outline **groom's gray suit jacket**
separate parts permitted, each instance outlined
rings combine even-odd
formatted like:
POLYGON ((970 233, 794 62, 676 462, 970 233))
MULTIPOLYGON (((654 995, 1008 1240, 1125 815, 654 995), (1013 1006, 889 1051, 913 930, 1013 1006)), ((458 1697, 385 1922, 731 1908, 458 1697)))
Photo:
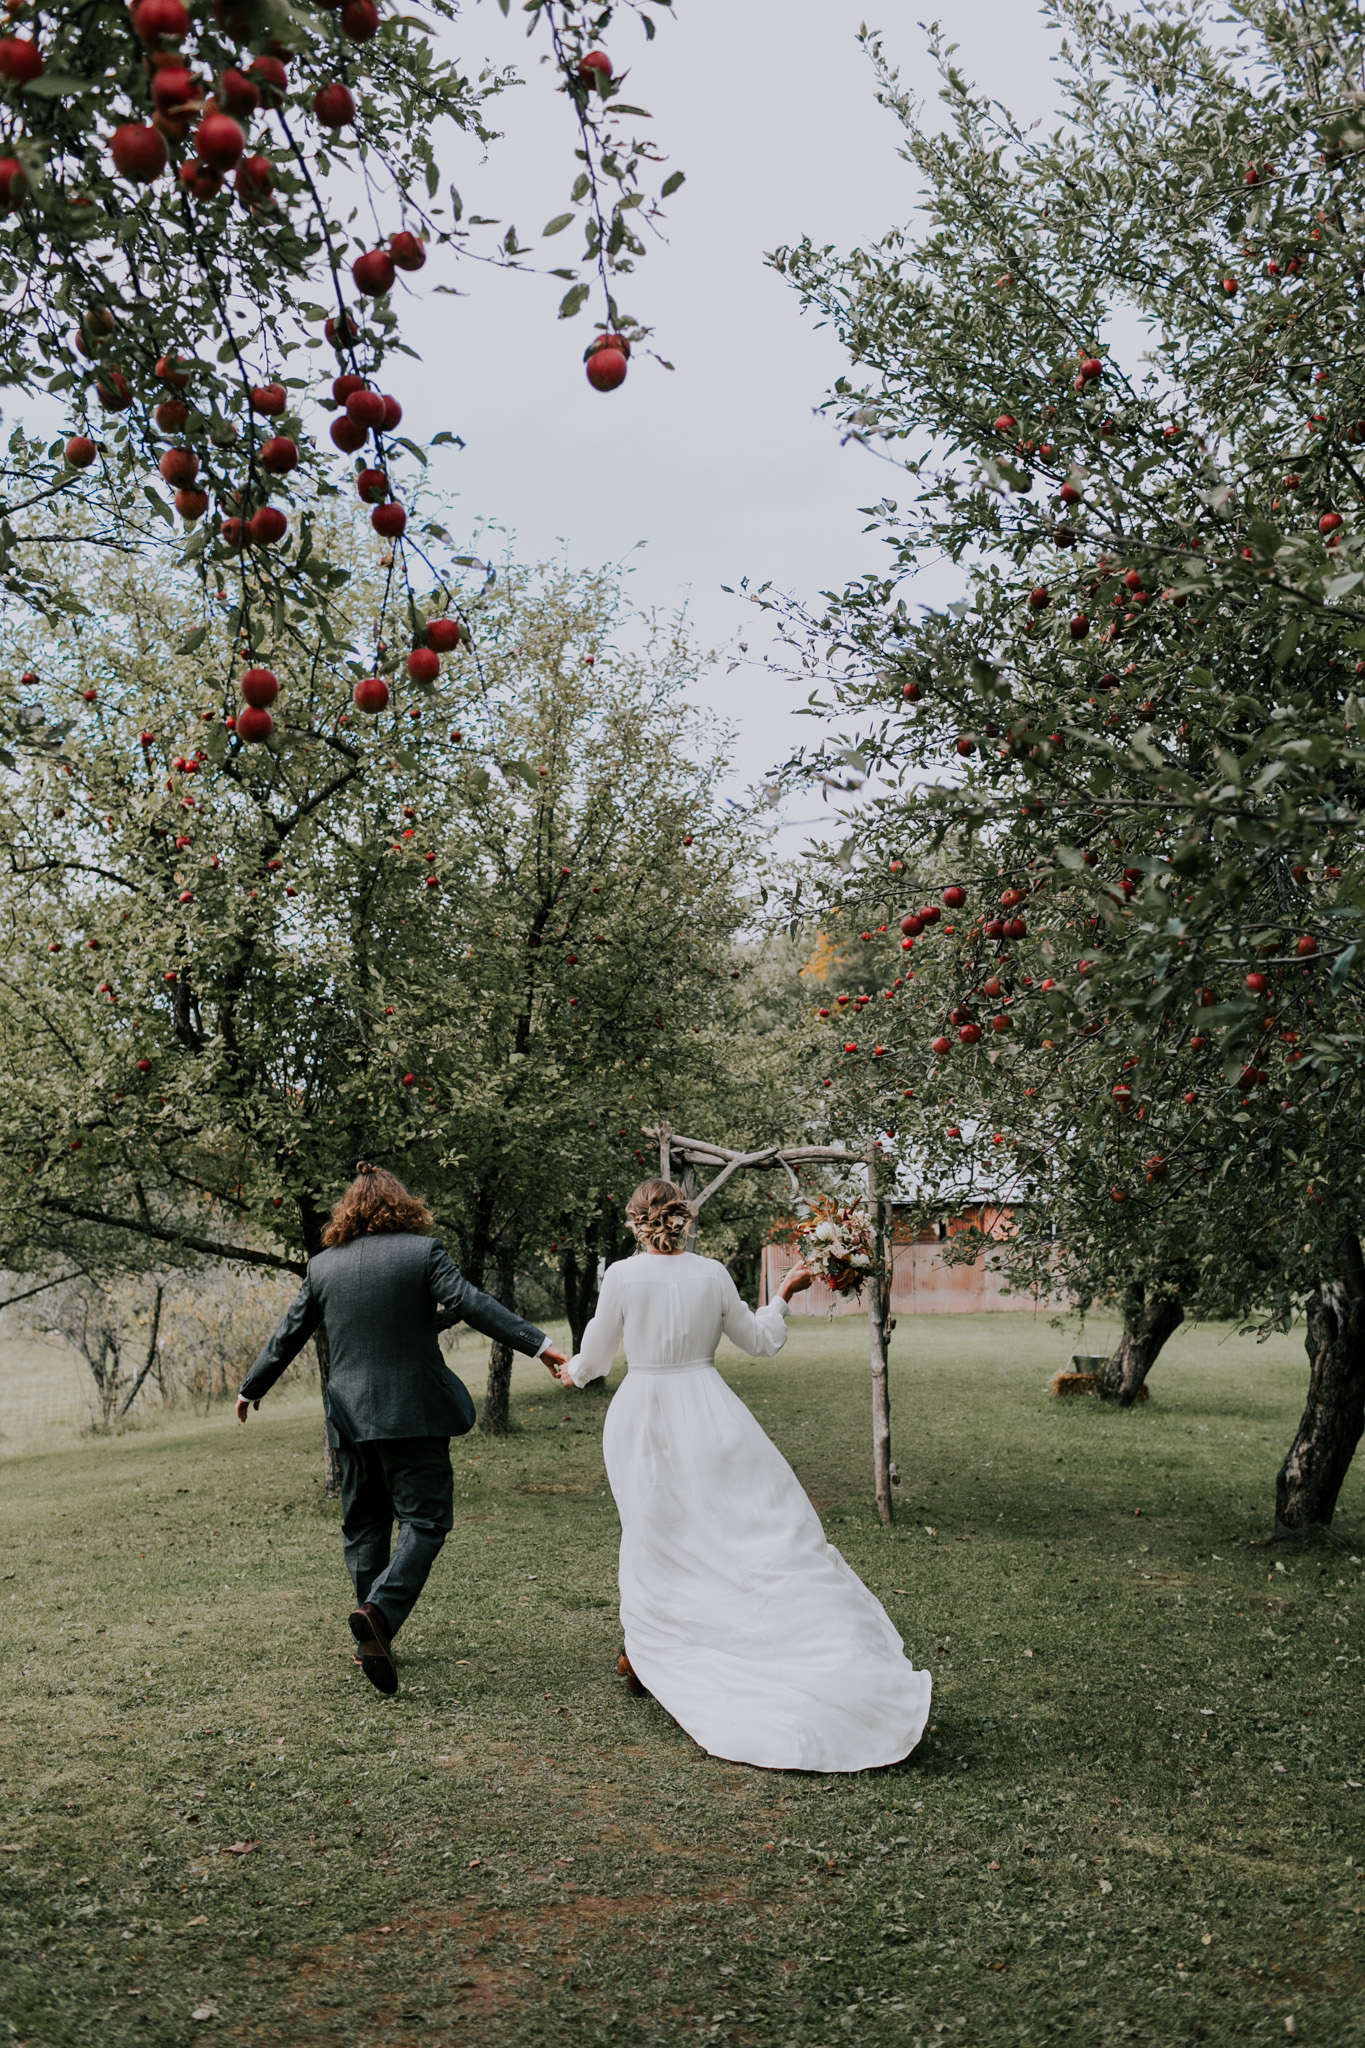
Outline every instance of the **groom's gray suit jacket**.
POLYGON ((438 1331, 460 1321, 518 1351, 534 1356, 544 1343, 546 1334, 464 1280, 439 1240, 406 1233, 369 1234, 320 1253, 309 1262, 302 1289, 256 1359, 240 1390, 240 1397, 257 1401, 275 1382, 322 1323, 331 1356, 326 1398, 329 1439, 333 1442, 460 1435, 472 1428, 476 1412, 467 1388, 445 1364, 438 1343, 438 1331))

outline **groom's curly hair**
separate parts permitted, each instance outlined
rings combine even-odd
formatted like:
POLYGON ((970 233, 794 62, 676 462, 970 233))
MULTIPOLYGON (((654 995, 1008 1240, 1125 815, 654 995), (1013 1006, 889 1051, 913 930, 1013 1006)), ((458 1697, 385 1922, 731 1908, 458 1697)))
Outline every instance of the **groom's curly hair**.
POLYGON ((411 1194, 397 1177, 385 1170, 360 1161, 355 1179, 337 1202, 323 1236, 324 1247, 339 1247, 364 1234, 401 1233, 424 1235, 431 1232, 435 1222, 425 1202, 411 1194))

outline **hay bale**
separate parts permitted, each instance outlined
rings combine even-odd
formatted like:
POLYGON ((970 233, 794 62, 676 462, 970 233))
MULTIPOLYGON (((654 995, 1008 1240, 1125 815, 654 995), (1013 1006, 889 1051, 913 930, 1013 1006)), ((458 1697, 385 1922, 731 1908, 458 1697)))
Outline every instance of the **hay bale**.
POLYGON ((1094 1372, 1070 1371, 1063 1369, 1054 1374, 1049 1384, 1050 1394, 1055 1397, 1063 1397, 1096 1393, 1098 1386, 1098 1375, 1094 1372))

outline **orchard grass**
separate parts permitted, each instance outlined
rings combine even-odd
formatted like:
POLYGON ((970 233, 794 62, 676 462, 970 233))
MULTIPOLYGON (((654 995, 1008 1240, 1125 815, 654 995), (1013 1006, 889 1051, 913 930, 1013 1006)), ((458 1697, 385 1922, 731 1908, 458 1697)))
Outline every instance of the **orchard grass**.
POLYGON ((850 1779, 765 1774, 702 1756, 652 1700, 632 1701, 616 1676, 615 1519, 599 1453, 605 1402, 518 1367, 510 1439, 456 1444, 457 1529, 401 1645, 402 1693, 385 1701, 351 1667, 335 1505, 321 1498, 316 1392, 292 1389, 238 1430, 227 1410, 3 1461, 4 2011, 11 2040, 40 2048, 204 2040, 406 2048, 430 2042, 667 2044, 701 2039, 775 2045, 1247 2042, 1365 2042, 1365 1836, 1359 1611, 1365 1486, 1352 1474, 1330 1545, 1267 1547, 1275 1470, 1298 1416, 1305 1380, 1300 1343, 1182 1332, 1161 1357, 1148 1405, 1126 1412, 1044 1392, 1072 1348, 1101 1350, 1109 1332, 1068 1333, 1016 1313, 900 1321, 892 1367, 898 1522, 882 1531, 871 1502, 865 1325, 803 1320, 777 1362, 722 1361, 819 1504, 831 1537, 882 1598, 937 1687, 930 1735, 905 1767, 850 1779))

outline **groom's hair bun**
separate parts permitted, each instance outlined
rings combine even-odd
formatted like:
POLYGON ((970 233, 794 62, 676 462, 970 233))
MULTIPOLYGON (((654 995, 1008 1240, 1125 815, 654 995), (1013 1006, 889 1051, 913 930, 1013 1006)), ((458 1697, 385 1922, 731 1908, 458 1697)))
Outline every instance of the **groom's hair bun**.
POLYGON ((626 1223, 640 1244, 652 1250, 662 1252, 678 1250, 697 1213, 684 1193, 672 1182, 652 1178, 640 1184, 629 1199, 626 1210, 626 1223))

